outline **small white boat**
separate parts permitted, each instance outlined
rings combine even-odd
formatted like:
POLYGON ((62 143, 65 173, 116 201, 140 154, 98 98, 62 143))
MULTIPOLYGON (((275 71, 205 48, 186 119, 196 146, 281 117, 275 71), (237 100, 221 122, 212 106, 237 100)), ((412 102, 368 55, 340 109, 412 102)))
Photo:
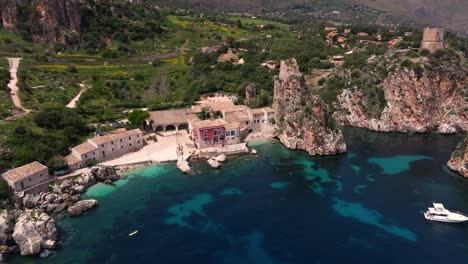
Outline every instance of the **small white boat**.
POLYGON ((137 230, 130 233, 129 234, 128 236, 130 237, 135 235, 139 232, 137 231, 137 230))
POLYGON ((461 223, 467 221, 468 221, 468 217, 461 213, 457 212, 452 212, 444 208, 443 204, 439 203, 433 203, 434 207, 430 207, 429 206, 428 211, 424 212, 424 214, 425 218, 432 221, 436 221, 450 223, 461 223))

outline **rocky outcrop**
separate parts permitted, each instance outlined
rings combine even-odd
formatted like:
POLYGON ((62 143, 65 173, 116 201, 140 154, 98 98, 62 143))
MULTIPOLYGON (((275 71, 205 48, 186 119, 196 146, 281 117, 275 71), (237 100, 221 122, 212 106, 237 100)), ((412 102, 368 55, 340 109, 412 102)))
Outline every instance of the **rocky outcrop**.
POLYGON ((190 165, 189 165, 188 161, 185 160, 181 158, 180 157, 177 163, 177 167, 180 168, 178 169, 184 173, 190 173, 191 171, 190 165))
POLYGON ((0 214, 0 253, 5 253, 9 252, 9 248, 8 244, 12 237, 13 227, 14 222, 7 210, 3 210, 0 214))
POLYGON ((452 153, 451 158, 448 162, 448 164, 449 168, 460 173, 463 176, 468 178, 468 135, 466 135, 464 140, 458 144, 458 145, 454 152, 452 153))
POLYGON ((35 41, 42 43, 46 43, 57 42, 73 44, 77 39, 77 35, 80 31, 81 16, 80 13, 80 0, 6 0, 5 4, 0 11, 0 21, 2 21, 3 27, 10 32, 19 33, 20 30, 27 30, 35 41), (25 23, 29 18, 34 23, 25 23), (22 10, 28 10, 31 12, 19 12, 22 10), (30 17, 23 17, 28 13, 30 17))
POLYGON ((35 255, 40 253, 44 249, 51 249, 56 247, 57 233, 55 220, 40 210, 28 210, 20 215, 14 227, 13 238, 18 245, 21 253, 21 255, 35 255))
POLYGON ((117 172, 117 169, 113 167, 103 167, 99 166, 101 167, 94 167, 91 169, 91 173, 94 178, 98 181, 106 182, 107 181, 112 181, 110 182, 116 181, 120 179, 120 177, 117 172))
POLYGON ((211 168, 215 168, 215 169, 220 167, 221 166, 221 162, 220 162, 217 160, 213 158, 210 158, 207 162, 210 166, 211 168))
POLYGON ((83 200, 78 202, 74 205, 68 208, 68 213, 72 216, 78 216, 91 209, 96 206, 97 206, 98 203, 97 200, 89 199, 91 200, 83 200))
POLYGON ((66 212, 73 216, 78 216, 96 206, 97 200, 86 200, 80 201, 82 195, 90 186, 94 185, 97 181, 110 182, 120 179, 117 169, 110 167, 94 167, 90 172, 67 179, 59 180, 51 186, 51 191, 34 195, 30 194, 18 193, 13 196, 11 200, 5 202, 1 205, 10 209, 0 211, 0 254, 5 254, 17 252, 18 246, 22 255, 35 255, 40 253, 44 257, 52 252, 46 250, 51 249, 55 247, 57 240, 57 231, 55 227, 55 222, 53 218, 66 212), (27 211, 22 211, 24 207, 27 211))
POLYGON ((460 70, 456 71, 440 68, 431 69, 427 66, 422 65, 419 73, 405 68, 399 69, 387 76, 376 89, 382 89, 385 97, 386 105, 380 115, 374 118, 369 115, 365 110, 368 104, 368 99, 365 93, 358 87, 344 90, 337 98, 336 106, 338 110, 334 113, 333 117, 339 125, 356 127, 385 132, 406 132, 413 133, 436 132, 446 134, 468 131, 468 103, 465 99, 467 91, 467 71, 460 70))
POLYGON ((300 149, 305 150, 311 155, 334 155, 340 153, 346 152, 346 145, 341 131, 332 129, 332 122, 327 113, 327 108, 323 101, 309 91, 304 82, 303 76, 294 58, 286 61, 282 61, 279 75, 275 80, 273 108, 276 112, 276 123, 278 126, 277 136, 285 146, 291 149, 300 149))

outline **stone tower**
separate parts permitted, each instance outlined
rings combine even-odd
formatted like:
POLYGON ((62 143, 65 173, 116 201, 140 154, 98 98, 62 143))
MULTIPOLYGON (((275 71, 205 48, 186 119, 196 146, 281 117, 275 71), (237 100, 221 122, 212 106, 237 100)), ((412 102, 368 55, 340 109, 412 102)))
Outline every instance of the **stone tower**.
POLYGON ((433 28, 427 27, 429 28, 425 28, 423 34, 423 38, 421 44, 420 50, 425 49, 429 50, 432 53, 439 49, 443 49, 445 48, 444 43, 444 30, 440 28, 433 28))

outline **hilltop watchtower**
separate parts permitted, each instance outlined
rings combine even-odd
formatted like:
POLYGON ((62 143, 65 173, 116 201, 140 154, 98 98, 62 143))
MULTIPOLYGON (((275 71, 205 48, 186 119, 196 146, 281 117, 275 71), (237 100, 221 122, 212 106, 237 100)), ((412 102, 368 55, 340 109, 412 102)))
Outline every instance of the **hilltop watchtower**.
POLYGON ((445 48, 444 43, 444 30, 440 28, 431 28, 429 27, 424 29, 423 36, 420 49, 426 49, 430 51, 432 53, 436 51, 436 50, 443 49, 445 48))

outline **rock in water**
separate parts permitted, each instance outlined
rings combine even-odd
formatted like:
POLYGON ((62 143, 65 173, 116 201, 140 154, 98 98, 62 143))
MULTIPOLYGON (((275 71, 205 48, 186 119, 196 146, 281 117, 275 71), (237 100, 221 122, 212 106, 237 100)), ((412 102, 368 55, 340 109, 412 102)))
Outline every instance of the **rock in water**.
POLYGON ((452 153, 451 158, 448 162, 448 165, 452 170, 457 171, 463 176, 468 178, 468 135, 466 135, 464 140, 460 143, 458 145, 454 152, 452 153))
POLYGON ((304 83, 303 75, 300 71, 295 59, 291 59, 286 61, 282 61, 279 75, 275 80, 273 108, 276 112, 276 123, 278 126, 278 136, 281 141, 287 148, 294 149, 301 149, 305 150, 311 155, 333 155, 346 152, 347 148, 343 138, 342 131, 332 128, 333 122, 327 113, 327 109, 325 103, 309 91, 304 83))
POLYGON ((113 167, 104 167, 100 166, 98 167, 94 167, 91 169, 91 173, 97 181, 103 181, 101 182, 108 181, 112 181, 110 182, 116 181, 120 179, 120 177, 117 173, 117 170, 113 167))
POLYGON ((43 258, 45 258, 53 254, 54 252, 52 250, 48 250, 47 249, 43 250, 40 254, 40 257, 43 258))
POLYGON ((225 154, 222 154, 214 158, 216 161, 221 162, 225 162, 227 158, 225 154))
POLYGON ((177 167, 184 173, 188 173, 192 170, 191 169, 188 162, 186 160, 180 159, 179 159, 177 163, 177 167))
POLYGON ((219 168, 221 165, 221 163, 215 159, 213 158, 212 158, 208 160, 208 164, 213 168, 219 168))
POLYGON ((28 210, 21 214, 18 219, 14 228, 13 237, 20 249, 21 255, 35 255, 40 253, 44 249, 51 249, 55 247, 57 238, 57 232, 55 220, 43 212, 38 210, 28 210))
POLYGON ((91 200, 83 200, 78 202, 74 205, 68 208, 68 213, 72 216, 78 216, 91 209, 97 205, 98 204, 97 200, 89 199, 91 200))

